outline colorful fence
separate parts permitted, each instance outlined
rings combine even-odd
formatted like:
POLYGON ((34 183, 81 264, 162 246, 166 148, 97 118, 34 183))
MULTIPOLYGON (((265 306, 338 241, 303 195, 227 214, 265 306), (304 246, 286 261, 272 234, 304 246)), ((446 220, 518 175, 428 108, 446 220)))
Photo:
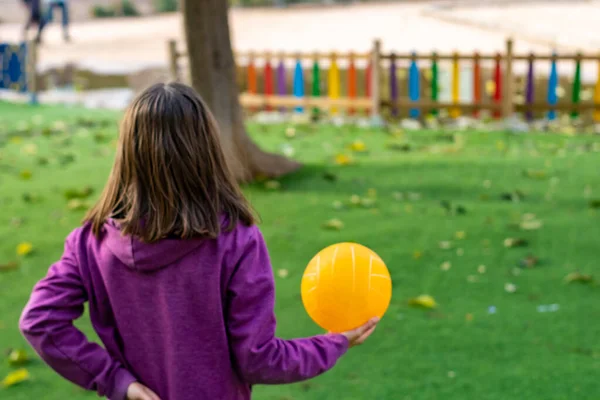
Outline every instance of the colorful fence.
MULTIPOLYGON (((435 115, 444 110, 453 118, 463 115, 478 117, 484 111, 497 118, 509 116, 521 111, 529 121, 541 113, 549 120, 556 120, 558 111, 567 111, 576 119, 583 111, 590 111, 595 121, 600 123, 600 55, 570 54, 528 54, 524 55, 514 54, 512 40, 507 40, 505 52, 496 54, 413 54, 383 53, 379 41, 374 42, 373 50, 369 54, 339 53, 320 54, 276 53, 236 53, 236 63, 243 69, 241 103, 248 110, 288 110, 337 113, 366 113, 395 117, 405 115, 411 118, 419 118, 428 113, 435 115), (559 82, 558 61, 569 61, 575 64, 569 101, 559 101, 557 93, 559 82), (597 63, 598 77, 592 98, 582 101, 582 66, 585 61, 597 63), (542 94, 536 82, 536 69, 541 63, 550 63, 549 76, 542 94), (518 78, 523 81, 522 96, 516 94, 514 67, 517 63, 526 63, 526 75, 518 78), (441 72, 448 72, 449 87, 446 98, 441 97, 441 72), (469 87, 467 95, 463 94, 465 85, 469 87), (483 79, 486 72, 490 79, 483 79)), ((178 59, 185 54, 177 52, 175 42, 169 42, 171 73, 176 80, 178 73, 178 59)))
POLYGON ((18 44, 0 43, 0 89, 17 91, 23 93, 30 93, 32 102, 37 102, 36 87, 36 67, 37 53, 35 44, 34 42, 18 44))

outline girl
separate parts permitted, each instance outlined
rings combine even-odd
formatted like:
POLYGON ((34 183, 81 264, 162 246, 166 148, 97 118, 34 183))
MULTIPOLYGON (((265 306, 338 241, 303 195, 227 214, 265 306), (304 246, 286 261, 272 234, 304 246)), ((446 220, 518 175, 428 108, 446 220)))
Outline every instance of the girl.
POLYGON ((312 378, 330 369, 348 348, 362 343, 375 329, 377 318, 351 332, 284 341, 275 337, 274 280, 267 249, 251 208, 227 168, 214 118, 201 98, 189 86, 173 83, 155 85, 136 98, 126 112, 122 123, 115 163, 100 199, 87 215, 83 225, 67 236, 63 257, 50 268, 47 276, 37 284, 20 320, 21 331, 41 357, 62 376, 81 386, 115 400, 238 400, 251 398, 251 385, 290 383, 312 378), (72 323, 82 314, 86 300, 93 326, 104 346, 90 342, 72 323))

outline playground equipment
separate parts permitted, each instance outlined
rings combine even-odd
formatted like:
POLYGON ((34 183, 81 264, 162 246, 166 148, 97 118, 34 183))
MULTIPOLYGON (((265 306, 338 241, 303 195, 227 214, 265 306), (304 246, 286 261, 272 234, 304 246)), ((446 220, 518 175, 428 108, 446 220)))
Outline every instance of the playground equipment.
MULTIPOLYGON (((549 120, 555 120, 559 111, 569 112, 574 119, 582 113, 592 111, 594 122, 600 122, 600 54, 514 54, 512 39, 507 39, 505 53, 487 54, 476 52, 472 54, 429 54, 382 52, 380 41, 374 41, 371 52, 363 54, 351 53, 309 53, 239 52, 235 54, 237 64, 245 70, 240 99, 242 106, 251 110, 293 109, 297 111, 324 110, 335 113, 342 109, 349 113, 366 112, 374 116, 383 114, 389 117, 397 117, 406 114, 412 118, 419 118, 427 113, 435 115, 445 108, 451 118, 466 115, 478 117, 483 110, 496 118, 509 117, 516 112, 524 113, 528 120, 534 119, 534 114, 543 115, 549 120), (575 67, 570 96, 560 101, 556 91, 559 87, 558 62, 573 62, 575 67), (585 61, 598 64, 598 79, 590 99, 582 99, 582 65, 585 61), (549 63, 550 71, 546 87, 542 91, 536 83, 535 69, 542 63, 549 63), (450 64, 448 97, 442 99, 442 67, 450 64), (516 90, 520 77, 515 76, 515 66, 519 63, 527 63, 522 89, 516 90), (485 76, 487 70, 492 72, 488 80, 485 76), (402 94, 401 85, 406 90, 402 94)), ((179 60, 187 54, 178 50, 176 41, 168 41, 170 75, 173 80, 180 80, 179 60)))
POLYGON ((35 41, 18 44, 0 43, 0 89, 9 90, 30 94, 30 103, 37 103, 37 89, 36 74, 37 52, 35 41))

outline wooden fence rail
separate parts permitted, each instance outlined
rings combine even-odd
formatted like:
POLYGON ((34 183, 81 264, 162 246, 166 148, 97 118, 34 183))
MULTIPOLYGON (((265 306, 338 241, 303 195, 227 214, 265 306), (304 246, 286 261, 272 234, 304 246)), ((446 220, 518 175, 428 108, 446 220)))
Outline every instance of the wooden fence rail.
MULTIPOLYGON (((557 112, 569 111, 574 118, 585 112, 593 111, 592 115, 595 122, 600 122, 600 54, 515 54, 512 40, 508 39, 503 53, 409 53, 381 52, 381 41, 375 40, 369 53, 314 52, 310 53, 265 51, 237 52, 235 56, 241 74, 238 78, 243 88, 240 98, 242 105, 249 110, 267 110, 326 111, 337 114, 341 108, 349 113, 367 113, 373 116, 398 116, 400 110, 407 111, 410 117, 419 118, 426 114, 447 110, 451 118, 467 114, 478 117, 483 110, 498 118, 511 116, 516 112, 523 112, 530 121, 535 113, 545 113, 547 120, 557 119, 557 112), (572 61, 575 66, 570 102, 559 102, 557 92, 559 80, 557 65, 559 61, 572 61), (598 80, 591 100, 581 101, 581 70, 583 62, 595 62, 598 67, 598 80), (535 65, 540 62, 549 62, 551 67, 546 89, 546 101, 540 101, 540 91, 536 84, 535 65), (450 62, 450 100, 441 100, 440 66, 441 62, 450 62), (514 65, 525 61, 528 65, 523 99, 516 95, 516 80, 514 65), (470 68, 471 100, 465 100, 461 94, 462 67, 468 63, 470 68), (482 63, 492 63, 492 80, 484 84, 482 63), (406 84, 404 95, 400 95, 400 84, 406 84), (491 90, 486 87, 492 81, 491 90), (406 69, 400 67, 408 64, 406 69)), ((180 80, 180 60, 187 54, 178 51, 176 41, 168 41, 170 75, 173 80, 180 80)))

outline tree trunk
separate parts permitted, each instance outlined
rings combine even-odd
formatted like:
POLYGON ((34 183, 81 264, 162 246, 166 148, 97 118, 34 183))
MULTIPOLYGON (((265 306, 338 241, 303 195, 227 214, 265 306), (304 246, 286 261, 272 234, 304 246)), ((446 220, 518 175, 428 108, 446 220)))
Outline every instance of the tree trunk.
POLYGON ((278 177, 299 169, 302 165, 279 155, 263 152, 248 136, 244 126, 242 110, 239 101, 235 78, 235 63, 230 38, 228 19, 228 0, 183 0, 184 22, 191 76, 192 86, 198 91, 208 104, 219 123, 222 145, 230 168, 239 181, 249 181, 258 177, 278 177))

